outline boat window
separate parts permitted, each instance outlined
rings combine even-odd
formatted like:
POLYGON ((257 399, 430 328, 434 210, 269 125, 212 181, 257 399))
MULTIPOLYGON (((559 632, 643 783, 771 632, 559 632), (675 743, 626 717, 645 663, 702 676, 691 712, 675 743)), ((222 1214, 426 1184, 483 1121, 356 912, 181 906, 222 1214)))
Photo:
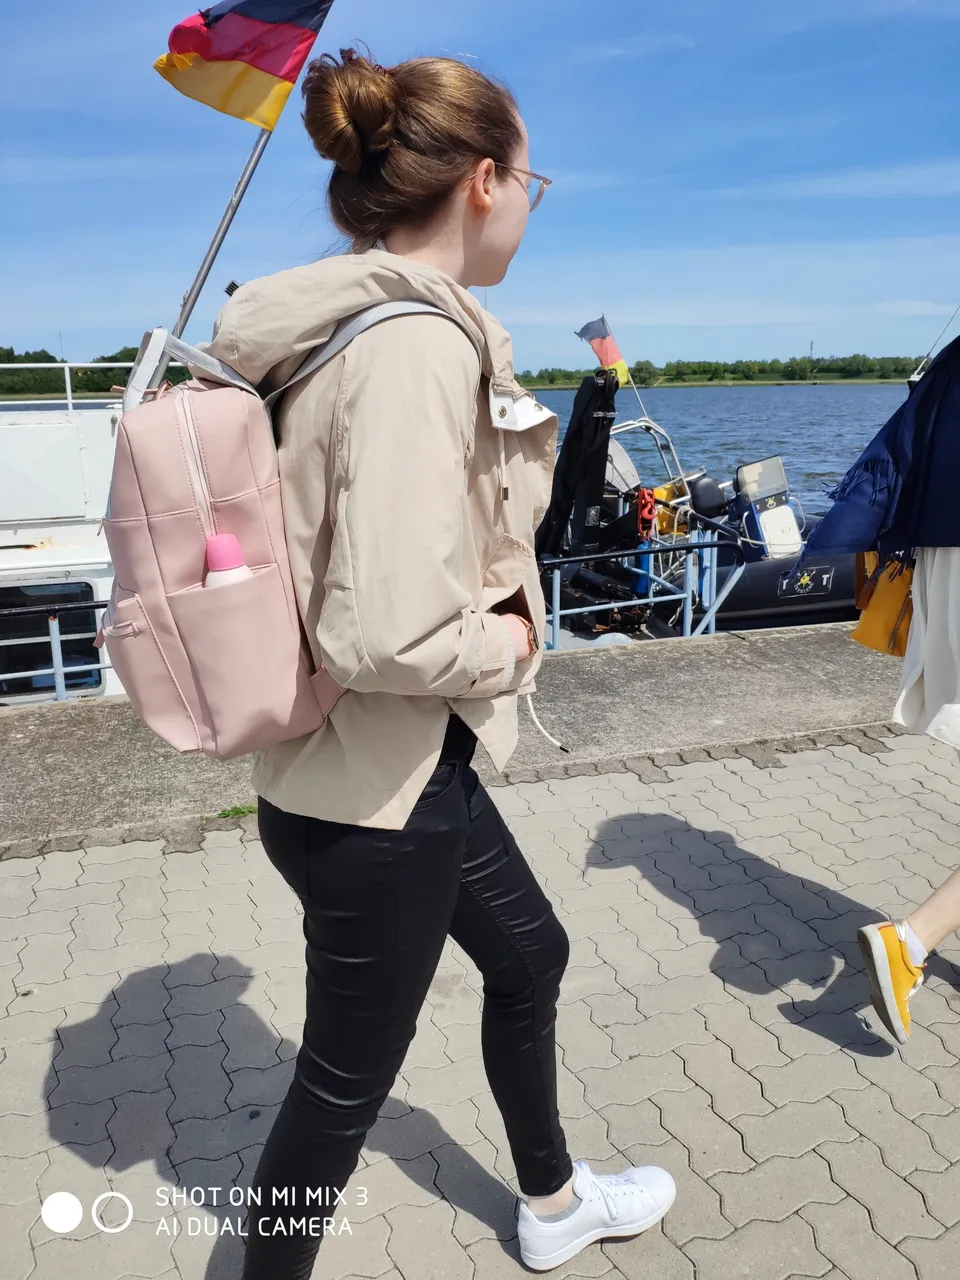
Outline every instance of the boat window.
MULTIPOLYGON (((12 674, 49 670, 53 663, 46 613, 0 616, 0 699, 55 691, 54 675, 12 674)), ((59 616, 67 691, 95 690, 101 686, 101 671, 74 671, 70 669, 99 663, 100 655, 94 644, 97 628, 95 610, 66 611, 59 616)), ((95 600, 92 584, 72 581, 22 585, 0 585, 0 610, 24 608, 29 606, 77 603, 95 600)))

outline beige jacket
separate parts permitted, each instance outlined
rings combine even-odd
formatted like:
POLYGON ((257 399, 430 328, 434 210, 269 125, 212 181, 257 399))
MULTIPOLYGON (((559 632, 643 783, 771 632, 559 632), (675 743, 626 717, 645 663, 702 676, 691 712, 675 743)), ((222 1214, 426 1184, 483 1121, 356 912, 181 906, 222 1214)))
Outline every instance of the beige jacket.
POLYGON ((414 299, 432 302, 468 329, 432 314, 392 318, 360 334, 343 352, 288 393, 278 414, 280 478, 289 553, 299 604, 313 656, 346 691, 320 731, 257 755, 252 779, 258 794, 284 810, 338 822, 401 829, 436 765, 451 710, 471 726, 497 768, 503 768, 517 745, 517 694, 532 691, 542 652, 517 664, 507 627, 491 609, 516 595, 543 640, 545 609, 533 548, 534 531, 550 499, 558 423, 514 378, 510 338, 469 292, 440 271, 378 249, 327 259, 252 282, 238 289, 219 315, 209 350, 266 390, 289 376, 312 346, 324 341, 343 318, 377 302, 414 299))

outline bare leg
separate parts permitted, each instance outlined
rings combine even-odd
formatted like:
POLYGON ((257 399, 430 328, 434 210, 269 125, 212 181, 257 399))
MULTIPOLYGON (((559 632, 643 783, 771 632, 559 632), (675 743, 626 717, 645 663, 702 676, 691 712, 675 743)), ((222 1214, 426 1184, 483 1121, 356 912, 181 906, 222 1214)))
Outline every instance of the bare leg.
POLYGON ((907 921, 926 949, 931 952, 950 934, 960 930, 960 869, 958 869, 919 907, 908 917, 907 921))

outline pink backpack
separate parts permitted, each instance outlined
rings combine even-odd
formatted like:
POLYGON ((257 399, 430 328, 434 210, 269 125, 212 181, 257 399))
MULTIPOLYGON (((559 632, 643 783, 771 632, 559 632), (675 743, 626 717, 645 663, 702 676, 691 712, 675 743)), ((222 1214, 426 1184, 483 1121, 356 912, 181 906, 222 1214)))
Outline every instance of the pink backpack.
POLYGON ((177 750, 227 759, 308 734, 321 727, 342 692, 325 669, 315 670, 299 616, 284 535, 278 463, 270 410, 285 390, 324 365, 361 331, 396 314, 446 313, 426 303, 400 302, 375 305, 342 324, 327 343, 310 353, 291 380, 264 399, 232 368, 158 329, 146 335, 125 392, 104 527, 115 573, 113 592, 98 635, 136 711, 154 732, 177 750), (224 533, 237 537, 251 576, 211 590, 203 585, 207 538, 224 533), (144 396, 164 354, 203 372, 204 377, 144 396))

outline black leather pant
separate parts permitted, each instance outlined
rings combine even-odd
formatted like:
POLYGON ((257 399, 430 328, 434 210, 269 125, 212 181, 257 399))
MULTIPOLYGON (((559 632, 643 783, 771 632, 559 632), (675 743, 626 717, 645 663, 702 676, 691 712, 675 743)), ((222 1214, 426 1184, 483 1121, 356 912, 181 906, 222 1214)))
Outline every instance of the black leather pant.
POLYGON ((249 1208, 243 1280, 308 1280, 322 1236, 277 1234, 277 1219, 350 1217, 348 1202, 336 1202, 357 1166, 364 1141, 402 1065, 448 933, 473 960, 483 977, 481 1045, 486 1076, 503 1118, 522 1194, 549 1196, 567 1181, 573 1170, 558 1115, 555 1041, 556 1001, 569 954, 568 937, 500 815, 470 765, 476 741, 460 720, 452 718, 440 762, 402 832, 350 826, 288 814, 261 800, 258 823, 267 855, 302 900, 306 956, 306 1022, 293 1080, 265 1146, 251 1186, 262 1202, 249 1208), (274 1203, 273 1189, 289 1188, 289 1204, 274 1203), (314 1207, 305 1208, 308 1187, 314 1207))

